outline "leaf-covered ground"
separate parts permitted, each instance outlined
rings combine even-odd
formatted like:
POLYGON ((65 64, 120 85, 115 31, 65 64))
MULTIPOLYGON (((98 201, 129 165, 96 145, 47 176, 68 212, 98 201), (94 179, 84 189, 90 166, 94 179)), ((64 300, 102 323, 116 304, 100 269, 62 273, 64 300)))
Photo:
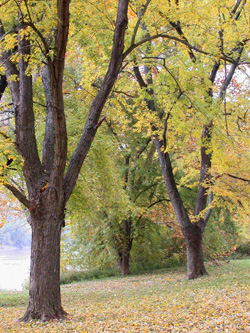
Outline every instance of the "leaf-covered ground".
MULTIPOLYGON (((153 274, 140 275, 123 278, 92 281, 64 286, 62 290, 64 308, 70 315, 68 320, 61 322, 55 321, 48 323, 32 322, 27 324, 17 323, 17 319, 26 311, 24 305, 14 306, 5 306, 3 302, 0 311, 0 332, 96 332, 197 332, 250 332, 250 260, 235 261, 218 266, 208 265, 210 276, 192 281, 185 281, 185 269, 163 271, 153 274)), ((17 294, 17 304, 21 304, 17 294)), ((15 303, 15 296, 11 302, 15 303)))

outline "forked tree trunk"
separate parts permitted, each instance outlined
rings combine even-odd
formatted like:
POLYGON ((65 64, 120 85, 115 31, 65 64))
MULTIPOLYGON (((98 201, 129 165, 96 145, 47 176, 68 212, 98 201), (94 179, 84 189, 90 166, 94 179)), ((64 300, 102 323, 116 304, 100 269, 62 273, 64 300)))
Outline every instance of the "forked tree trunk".
MULTIPOLYGON (((20 321, 29 321, 35 319, 46 321, 52 319, 61 319, 65 317, 66 313, 63 309, 61 304, 60 285, 60 244, 61 228, 64 218, 64 208, 62 204, 56 200, 55 201, 51 195, 50 197, 44 195, 44 196, 35 209, 31 213, 32 240, 31 253, 31 264, 30 279, 29 302, 26 312, 20 321)), ((48 191, 54 192, 54 189, 48 191)))

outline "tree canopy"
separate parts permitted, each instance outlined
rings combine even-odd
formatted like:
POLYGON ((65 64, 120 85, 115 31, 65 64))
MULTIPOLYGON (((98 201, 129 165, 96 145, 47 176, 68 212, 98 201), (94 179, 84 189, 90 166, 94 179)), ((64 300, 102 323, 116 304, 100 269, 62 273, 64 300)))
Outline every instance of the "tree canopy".
MULTIPOLYGON (((60 288, 60 245, 61 229, 66 225, 67 206, 71 217, 81 219, 80 209, 88 209, 80 222, 88 226, 84 231, 99 232, 92 220, 102 219, 101 226, 107 223, 114 247, 121 261, 128 261, 134 238, 142 226, 143 217, 155 222, 157 204, 170 199, 173 209, 168 204, 159 212, 177 220, 186 242, 187 254, 188 278, 195 278, 206 273, 202 249, 202 235, 213 210, 217 209, 216 213, 223 209, 237 221, 249 222, 249 41, 249 2, 242 0, 217 1, 147 0, 92 1, 68 0, 47 1, 5 0, 0 5, 0 179, 1 184, 11 192, 29 212, 32 231, 32 254, 29 305, 22 320, 64 318, 66 314, 61 305, 60 288), (100 135, 90 154, 88 154, 98 131, 100 135), (86 205, 79 204, 82 199, 86 205)), ((130 269, 123 269, 126 275, 130 269)))

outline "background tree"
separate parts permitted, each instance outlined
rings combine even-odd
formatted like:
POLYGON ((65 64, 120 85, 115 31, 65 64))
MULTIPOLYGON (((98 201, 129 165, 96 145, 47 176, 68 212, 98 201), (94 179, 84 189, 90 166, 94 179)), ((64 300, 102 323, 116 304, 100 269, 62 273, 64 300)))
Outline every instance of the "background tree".
MULTIPOLYGON (((106 116, 106 126, 102 125, 80 176, 80 181, 73 197, 69 204, 69 218, 72 222, 68 236, 70 240, 66 244, 67 256, 71 262, 70 257, 77 258, 76 262, 78 266, 84 268, 99 267, 106 268, 114 265, 114 260, 118 264, 122 275, 130 274, 129 261, 133 242, 144 242, 143 238, 145 234, 143 229, 147 230, 147 237, 150 238, 149 228, 155 229, 153 239, 157 228, 150 220, 150 209, 157 204, 164 204, 166 201, 164 197, 164 188, 161 179, 156 181, 159 172, 157 162, 153 157, 154 151, 148 144, 147 140, 142 138, 136 133, 131 133, 132 120, 130 113, 119 102, 119 96, 114 92, 105 110, 106 116)), ((136 262, 136 253, 134 253, 132 262, 136 262)), ((75 122, 72 117, 71 121, 75 122)))

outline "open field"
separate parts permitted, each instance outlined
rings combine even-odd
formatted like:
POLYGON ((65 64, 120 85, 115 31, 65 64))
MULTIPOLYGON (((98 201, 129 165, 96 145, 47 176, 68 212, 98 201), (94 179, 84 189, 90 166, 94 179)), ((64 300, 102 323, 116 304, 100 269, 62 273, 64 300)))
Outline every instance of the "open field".
POLYGON ((221 266, 207 264, 210 276, 191 281, 185 281, 185 269, 165 270, 143 275, 132 276, 124 278, 108 279, 95 281, 91 281, 63 286, 62 291, 64 309, 70 314, 68 320, 61 322, 56 321, 48 323, 33 322, 26 324, 16 322, 25 310, 25 303, 27 299, 27 293, 16 293, 8 294, 0 293, 0 332, 118 332, 210 332, 250 332, 250 260, 235 260, 228 263, 223 262, 221 266))

